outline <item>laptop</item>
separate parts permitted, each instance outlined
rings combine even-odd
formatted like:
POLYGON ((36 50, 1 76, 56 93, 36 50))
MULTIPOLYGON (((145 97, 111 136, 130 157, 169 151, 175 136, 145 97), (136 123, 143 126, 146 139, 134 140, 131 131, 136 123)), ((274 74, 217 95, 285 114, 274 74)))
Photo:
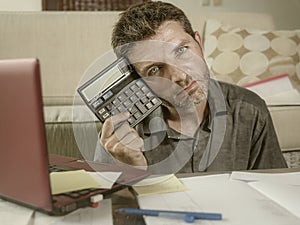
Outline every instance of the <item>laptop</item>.
POLYGON ((127 166, 100 164, 91 165, 90 163, 73 158, 56 155, 48 155, 44 122, 42 97, 39 62, 38 59, 11 59, 9 60, 0 60, 0 102, 1 106, 0 123, 0 197, 7 200, 44 212, 51 215, 64 215, 77 209, 83 207, 96 207, 98 196, 108 195, 115 191, 119 190, 149 175, 147 171, 137 169, 127 166), (97 171, 117 171, 123 173, 111 189, 87 189, 74 193, 65 193, 57 195, 52 195, 51 191, 49 171, 49 163, 69 169, 83 169, 92 171, 96 168, 97 171))

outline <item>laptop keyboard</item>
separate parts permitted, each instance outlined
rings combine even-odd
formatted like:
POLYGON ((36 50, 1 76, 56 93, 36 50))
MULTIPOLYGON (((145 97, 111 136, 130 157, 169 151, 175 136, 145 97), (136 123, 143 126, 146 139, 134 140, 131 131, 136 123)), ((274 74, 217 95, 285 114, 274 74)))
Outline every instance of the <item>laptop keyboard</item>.
POLYGON ((49 169, 49 173, 53 172, 57 172, 70 171, 71 169, 63 167, 57 166, 58 165, 53 165, 49 164, 48 169, 49 169))
POLYGON ((71 192, 63 193, 63 195, 73 198, 78 198, 82 196, 90 193, 98 189, 94 188, 92 189, 87 189, 76 191, 71 192))

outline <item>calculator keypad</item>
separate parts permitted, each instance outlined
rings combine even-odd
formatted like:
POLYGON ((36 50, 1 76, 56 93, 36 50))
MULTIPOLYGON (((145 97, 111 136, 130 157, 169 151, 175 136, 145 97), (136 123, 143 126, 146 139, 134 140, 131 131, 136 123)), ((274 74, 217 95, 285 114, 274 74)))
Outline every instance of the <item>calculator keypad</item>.
POLYGON ((98 114, 103 121, 109 117, 126 111, 130 113, 130 117, 128 121, 131 126, 135 126, 138 123, 145 117, 151 113, 154 109, 158 107, 161 103, 160 98, 156 97, 145 83, 140 80, 135 80, 128 85, 112 100, 107 104, 103 107, 98 110, 98 114))

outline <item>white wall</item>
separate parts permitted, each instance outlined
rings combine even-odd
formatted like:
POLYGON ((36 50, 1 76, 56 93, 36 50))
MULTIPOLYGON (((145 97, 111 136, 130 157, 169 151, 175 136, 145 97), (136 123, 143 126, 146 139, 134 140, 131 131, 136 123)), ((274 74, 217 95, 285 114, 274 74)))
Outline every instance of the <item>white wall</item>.
POLYGON ((164 0, 162 1, 170 2, 185 10, 192 12, 201 13, 201 11, 208 11, 241 12, 251 12, 264 13, 269 14, 273 16, 276 28, 281 29, 300 29, 300 0, 164 0), (221 2, 221 6, 214 6, 214 1, 221 2), (204 3, 208 3, 208 6, 202 6, 206 4, 204 3))
POLYGON ((42 9, 42 0, 0 0, 0 11, 41 11, 42 9))

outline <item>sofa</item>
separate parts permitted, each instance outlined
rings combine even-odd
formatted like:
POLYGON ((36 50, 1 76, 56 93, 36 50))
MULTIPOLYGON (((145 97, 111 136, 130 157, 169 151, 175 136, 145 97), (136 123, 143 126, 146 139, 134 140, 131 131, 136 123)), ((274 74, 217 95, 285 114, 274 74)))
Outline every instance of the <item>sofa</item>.
MULTIPOLYGON (((111 52, 110 41, 111 31, 115 22, 118 18, 119 12, 102 12, 0 12, 0 59, 19 58, 38 58, 40 62, 45 123, 48 151, 52 153, 92 160, 97 141, 97 133, 101 128, 101 124, 89 111, 78 96, 76 89, 83 81, 83 74, 95 72, 95 68, 89 66, 100 57, 106 57, 107 62, 113 60, 113 56, 107 53, 111 52)), ((279 106, 269 106, 282 151, 290 167, 300 167, 300 161, 300 106, 283 105, 279 106)), ((208 46, 205 42, 210 38, 205 34, 207 19, 214 19, 233 26, 266 30, 277 30, 271 15, 251 13, 204 12, 200 14, 186 13, 193 23, 193 28, 202 34, 204 46, 208 46)), ((298 54, 300 49, 298 45, 298 54)))

